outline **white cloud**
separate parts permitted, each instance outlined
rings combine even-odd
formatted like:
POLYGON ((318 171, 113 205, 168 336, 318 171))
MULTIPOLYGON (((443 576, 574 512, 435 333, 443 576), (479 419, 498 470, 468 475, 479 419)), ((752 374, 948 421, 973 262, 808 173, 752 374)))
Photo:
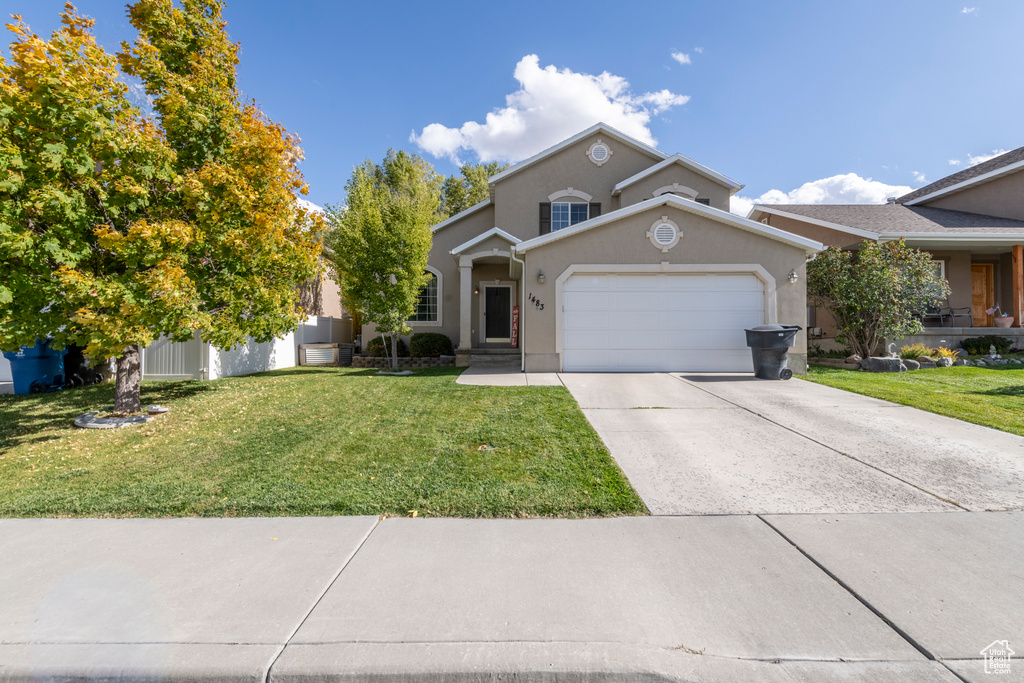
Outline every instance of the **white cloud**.
POLYGON ((677 62, 684 65, 691 64, 691 59, 689 55, 685 53, 679 52, 671 52, 671 57, 677 62))
POLYGON ((977 8, 975 7, 964 7, 961 11, 962 14, 968 14, 977 15, 977 8))
POLYGON ((304 198, 300 197, 296 201, 299 206, 309 211, 322 214, 324 213, 324 208, 304 198))
POLYGON ((702 47, 695 47, 694 50, 696 52, 699 54, 701 54, 704 52, 704 48, 702 47))
POLYGON ((948 160, 949 165, 954 166, 959 166, 962 162, 961 160, 957 159, 952 159, 948 160))
POLYGON ((675 94, 667 90, 633 95, 625 78, 604 72, 597 76, 549 66, 540 68, 538 55, 527 55, 515 66, 514 75, 520 86, 518 90, 506 96, 506 106, 488 113, 483 124, 471 120, 456 129, 439 123, 428 124, 418 135, 414 130, 409 139, 434 157, 446 157, 461 165, 460 154, 472 151, 482 162, 499 161, 520 161, 577 133, 598 122, 603 122, 651 146, 657 144, 649 129, 650 118, 689 101, 689 96, 675 94))
POLYGON ((730 202, 731 213, 746 216, 754 204, 884 204, 888 197, 899 196, 910 192, 912 187, 891 185, 868 178, 863 178, 853 172, 808 182, 788 193, 775 189, 769 191, 756 198, 733 196, 730 202))
POLYGON ((923 183, 926 182, 925 174, 921 172, 913 171, 912 174, 915 180, 915 181, 923 183))
POLYGON ((968 153, 968 166, 973 166, 979 164, 1006 153, 1009 150, 1001 149, 993 150, 991 154, 983 154, 975 156, 968 153))

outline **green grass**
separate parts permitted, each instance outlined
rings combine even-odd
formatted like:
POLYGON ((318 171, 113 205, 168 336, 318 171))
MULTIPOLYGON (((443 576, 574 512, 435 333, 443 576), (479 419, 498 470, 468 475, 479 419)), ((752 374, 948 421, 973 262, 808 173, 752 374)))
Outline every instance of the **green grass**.
POLYGON ((968 366, 922 370, 896 374, 859 372, 821 366, 810 366, 806 380, 916 408, 1024 436, 1024 370, 1019 365, 980 368, 968 366))
POLYGON ((80 430, 71 426, 74 416, 112 403, 112 386, 103 385, 43 395, 0 396, 0 516, 135 516, 404 515, 486 517, 646 515, 646 509, 568 392, 563 387, 481 387, 457 385, 458 369, 421 370, 411 377, 377 376, 373 370, 298 368, 214 381, 143 382, 142 402, 168 405, 172 412, 145 425, 114 430, 80 430))

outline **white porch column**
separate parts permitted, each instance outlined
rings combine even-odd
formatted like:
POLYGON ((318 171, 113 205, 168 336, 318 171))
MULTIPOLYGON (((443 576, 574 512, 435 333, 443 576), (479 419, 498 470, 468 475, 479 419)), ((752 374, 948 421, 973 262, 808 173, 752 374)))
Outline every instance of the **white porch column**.
POLYGON ((472 300, 473 296, 472 277, 472 261, 463 257, 459 261, 460 279, 460 335, 458 349, 472 349, 472 300))

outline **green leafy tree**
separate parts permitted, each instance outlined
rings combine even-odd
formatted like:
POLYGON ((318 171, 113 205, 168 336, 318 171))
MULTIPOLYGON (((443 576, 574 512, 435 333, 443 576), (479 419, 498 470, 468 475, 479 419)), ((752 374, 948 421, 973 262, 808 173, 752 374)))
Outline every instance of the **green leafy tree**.
POLYGON ((53 337, 55 347, 80 344, 94 361, 117 357, 115 410, 126 413, 140 410, 140 350, 162 335, 184 342, 196 333, 222 348, 242 343, 248 335, 265 342, 296 327, 303 314, 297 307, 299 284, 317 274, 323 220, 296 207, 296 193, 306 189, 296 166, 302 155, 296 139, 268 120, 253 103, 242 104, 234 82, 238 46, 228 41, 219 1, 184 0, 179 10, 170 0, 142 0, 129 8, 129 19, 140 35, 119 57, 123 71, 139 78, 154 101, 155 119, 131 104, 127 88, 119 79, 118 62, 95 43, 90 31, 93 22, 78 15, 69 3, 62 14, 62 26, 48 41, 35 37, 18 17, 9 27, 15 37, 8 60, 0 60, 0 304, 0 348, 10 351, 41 337, 53 337))
POLYGON ((949 285, 936 272, 934 261, 929 254, 906 246, 902 240, 880 244, 866 240, 857 250, 849 251, 830 246, 807 264, 807 289, 810 302, 828 310, 835 319, 838 330, 837 341, 847 344, 857 354, 866 357, 878 354, 885 339, 895 339, 918 333, 923 329, 919 317, 927 308, 937 304, 949 294, 949 285))
POLYGON ((448 176, 444 181, 441 190, 441 202, 440 213, 442 218, 446 218, 456 214, 488 198, 489 194, 488 178, 509 168, 509 164, 496 162, 477 164, 464 164, 460 169, 459 175, 448 176))
POLYGON ((430 227, 438 220, 438 202, 441 178, 421 156, 390 150, 380 165, 368 160, 356 168, 346 186, 346 200, 343 206, 325 208, 332 229, 327 238, 328 252, 346 299, 359 310, 363 322, 374 323, 380 331, 392 334, 392 367, 397 368, 397 337, 410 331, 405 323, 414 314, 421 288, 427 283, 425 274, 432 238, 430 227))

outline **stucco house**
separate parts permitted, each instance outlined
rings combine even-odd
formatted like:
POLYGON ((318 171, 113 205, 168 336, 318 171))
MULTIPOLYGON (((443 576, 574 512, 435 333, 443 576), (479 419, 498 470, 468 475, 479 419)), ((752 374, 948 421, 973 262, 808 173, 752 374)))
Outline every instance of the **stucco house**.
MULTIPOLYGON (((750 353, 742 329, 773 322, 803 324, 805 315, 805 260, 823 247, 818 241, 728 213, 729 197, 743 187, 727 177, 680 154, 669 155, 600 123, 490 178, 490 198, 434 226, 428 270, 432 278, 409 325, 415 331, 443 332, 456 344, 459 365, 504 359, 528 371, 753 371, 750 353)), ((791 352, 790 366, 797 373, 805 370, 806 338, 800 333, 791 352)), ((363 341, 375 332, 366 326, 363 341)))
MULTIPOLYGON (((1024 309, 1024 146, 969 168, 950 175, 882 205, 755 205, 748 215, 751 220, 833 246, 851 248, 867 239, 879 242, 903 239, 908 245, 931 253, 938 273, 947 279, 952 291, 943 308, 958 314, 925 317, 926 333, 898 341, 953 346, 964 337, 997 334, 1024 339, 1021 325, 1024 309), (986 313, 997 306, 1014 319, 1010 329, 995 326, 998 312, 986 313)), ((825 347, 835 333, 832 318, 824 309, 808 309, 808 326, 825 347)))

